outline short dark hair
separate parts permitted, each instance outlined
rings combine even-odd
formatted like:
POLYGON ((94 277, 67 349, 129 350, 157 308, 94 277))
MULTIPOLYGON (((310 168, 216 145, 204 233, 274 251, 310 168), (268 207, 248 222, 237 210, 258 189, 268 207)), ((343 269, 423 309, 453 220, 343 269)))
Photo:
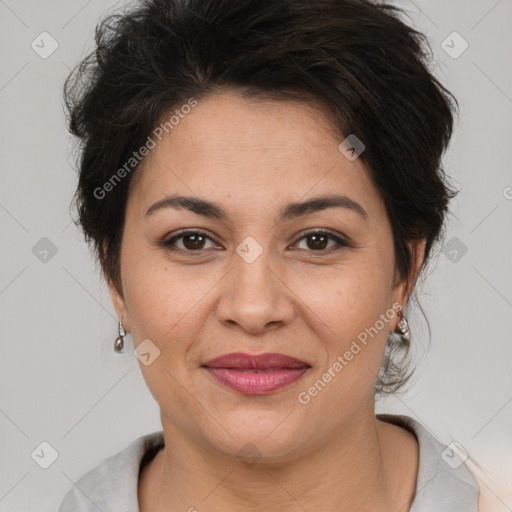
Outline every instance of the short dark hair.
MULTIPOLYGON (((64 93, 69 129, 79 140, 79 180, 74 199, 87 244, 93 245, 105 276, 121 293, 120 250, 128 192, 136 166, 104 197, 98 198, 98 192, 147 140, 166 114, 193 98, 197 100, 215 91, 236 90, 245 97, 303 101, 321 104, 342 138, 354 133, 366 146, 361 157, 384 201, 393 232, 397 274, 408 283, 413 264, 409 243, 426 238, 424 269, 434 243, 442 237, 449 200, 458 193, 450 187, 440 162, 451 137, 458 101, 427 68, 432 54, 427 38, 399 18, 405 11, 395 6, 367 0, 144 0, 103 19, 96 28, 96 49, 86 56, 66 79, 64 93)), ((387 356, 376 389, 380 392, 396 391, 406 380, 402 366, 387 356)))

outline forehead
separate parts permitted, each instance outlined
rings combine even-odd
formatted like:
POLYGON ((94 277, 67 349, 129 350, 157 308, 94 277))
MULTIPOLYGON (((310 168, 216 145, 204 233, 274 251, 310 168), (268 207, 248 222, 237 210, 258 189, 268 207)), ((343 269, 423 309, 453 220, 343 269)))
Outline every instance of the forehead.
POLYGON ((202 99, 192 109, 186 109, 173 119, 174 124, 161 134, 161 140, 155 139, 156 145, 143 160, 136 172, 137 177, 130 200, 141 209, 164 195, 178 192, 207 198, 228 204, 244 204, 246 211, 269 208, 273 204, 294 201, 309 195, 344 193, 368 204, 368 211, 379 198, 377 191, 371 182, 366 167, 360 158, 350 162, 337 148, 343 139, 319 106, 297 102, 265 99, 246 99, 235 93, 216 93, 202 99))

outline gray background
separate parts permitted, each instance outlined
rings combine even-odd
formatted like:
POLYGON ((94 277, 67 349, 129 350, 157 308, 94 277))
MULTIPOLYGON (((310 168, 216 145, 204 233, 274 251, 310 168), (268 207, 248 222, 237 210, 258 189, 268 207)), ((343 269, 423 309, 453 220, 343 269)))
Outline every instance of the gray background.
MULTIPOLYGON (((1 152, 0 224, 1 228, 0 305, 1 352, 0 363, 0 511, 54 511, 67 489, 91 468, 139 436, 160 429, 158 409, 143 380, 128 336, 128 354, 114 355, 112 348, 116 332, 116 318, 107 290, 80 234, 71 222, 68 207, 77 182, 62 107, 62 84, 68 72, 90 47, 96 21, 115 5, 111 1, 84 0, 0 0, 0 30, 2 61, 0 70, 1 152), (46 440, 58 453, 58 459, 47 469, 42 469, 31 456, 42 464, 51 451, 39 445, 46 440), (40 33, 47 32, 58 42, 58 49, 45 59, 31 48, 34 40, 39 52, 51 50, 51 41, 40 33), (45 253, 49 246, 48 238, 57 251, 45 253)), ((512 354, 512 174, 511 170, 512 112, 511 34, 512 0, 431 0, 420 2, 394 2, 408 10, 413 23, 428 35, 435 56, 435 72, 460 100, 461 114, 444 166, 462 192, 453 203, 444 252, 438 252, 428 278, 417 292, 431 326, 432 341, 428 350, 428 328, 417 307, 410 316, 419 364, 414 384, 405 395, 380 402, 378 410, 409 415, 419 420, 446 445, 457 440, 480 466, 480 481, 491 510, 512 510, 512 373, 509 368, 512 354), (462 55, 452 58, 462 48, 453 31, 460 33, 470 46, 462 55)))

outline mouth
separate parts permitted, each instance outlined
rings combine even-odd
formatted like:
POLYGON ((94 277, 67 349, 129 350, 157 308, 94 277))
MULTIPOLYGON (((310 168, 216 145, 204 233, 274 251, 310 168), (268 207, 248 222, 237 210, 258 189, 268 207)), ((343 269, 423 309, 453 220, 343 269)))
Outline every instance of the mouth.
POLYGON ((257 395, 268 394, 288 386, 300 379, 312 366, 305 362, 284 354, 270 353, 255 355, 240 353, 231 353, 216 358, 209 361, 202 366, 216 381, 229 388, 243 394, 257 395))

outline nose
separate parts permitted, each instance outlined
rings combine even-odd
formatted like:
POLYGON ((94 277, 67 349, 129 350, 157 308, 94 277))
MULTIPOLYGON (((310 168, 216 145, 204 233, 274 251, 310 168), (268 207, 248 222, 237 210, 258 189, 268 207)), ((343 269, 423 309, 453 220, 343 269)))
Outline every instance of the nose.
POLYGON ((235 253, 233 268, 223 280, 221 295, 217 307, 217 316, 219 321, 229 327, 239 329, 251 334, 263 333, 289 324, 292 320, 296 310, 293 300, 294 294, 286 284, 286 280, 278 264, 272 262, 267 255, 269 251, 265 250, 253 263, 249 263, 235 253))

